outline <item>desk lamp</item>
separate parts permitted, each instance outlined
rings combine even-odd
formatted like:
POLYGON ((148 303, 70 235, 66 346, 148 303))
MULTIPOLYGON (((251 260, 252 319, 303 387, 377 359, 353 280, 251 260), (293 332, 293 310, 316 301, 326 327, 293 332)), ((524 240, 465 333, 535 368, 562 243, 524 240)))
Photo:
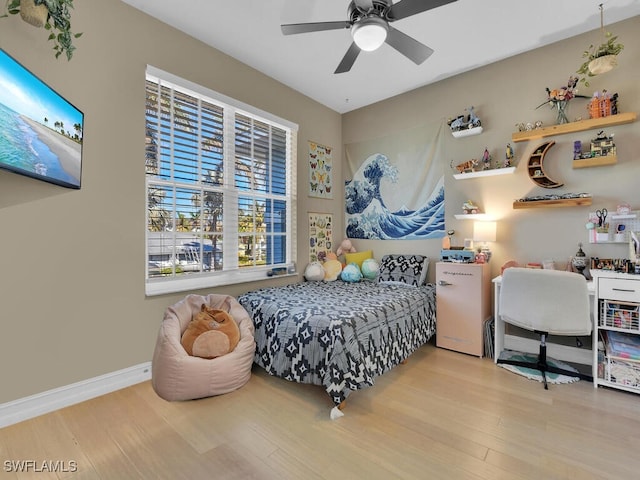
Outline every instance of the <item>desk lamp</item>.
POLYGON ((475 221, 473 229, 473 238, 474 242, 484 242, 479 251, 485 255, 487 263, 490 259, 491 253, 487 242, 496 242, 496 235, 497 223, 494 221, 475 221))

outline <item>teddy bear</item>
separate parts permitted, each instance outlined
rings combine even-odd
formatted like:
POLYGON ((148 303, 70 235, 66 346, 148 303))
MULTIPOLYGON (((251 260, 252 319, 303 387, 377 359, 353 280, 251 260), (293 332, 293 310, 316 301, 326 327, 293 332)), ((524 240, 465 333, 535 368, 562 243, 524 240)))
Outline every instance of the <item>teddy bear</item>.
POLYGON ((200 311, 195 314, 186 329, 181 338, 181 344, 189 355, 210 359, 224 355, 234 350, 240 339, 240 331, 237 323, 229 313, 223 310, 209 308, 206 304, 202 304, 200 311))

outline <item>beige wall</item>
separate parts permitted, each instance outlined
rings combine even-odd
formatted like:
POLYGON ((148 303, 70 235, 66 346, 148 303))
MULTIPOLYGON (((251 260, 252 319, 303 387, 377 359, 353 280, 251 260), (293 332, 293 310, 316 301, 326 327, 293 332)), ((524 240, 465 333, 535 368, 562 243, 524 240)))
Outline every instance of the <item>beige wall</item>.
MULTIPOLYGON (((149 361, 165 307, 179 300, 183 294, 145 298, 144 289, 144 180, 144 71, 147 63, 299 124, 299 183, 304 185, 307 139, 338 147, 341 143, 341 116, 279 83, 116 0, 88 0, 76 2, 72 26, 84 35, 75 41, 77 49, 72 60, 55 59, 45 31, 27 25, 17 16, 0 20, 0 46, 85 113, 82 190, 69 190, 0 170, 0 223, 2 227, 2 276, 0 302, 0 403, 6 402, 149 361)), ((306 211, 333 212, 341 232, 342 201, 309 199, 301 187, 298 211, 300 238, 298 250, 301 259, 308 256, 306 211)), ((289 278, 201 291, 238 294, 249 288, 293 281, 289 278)), ((339 148, 334 161, 340 165, 339 148)), ((335 185, 343 185, 339 174, 335 185)))
MULTIPOLYGON (((522 263, 552 259, 563 268, 582 242, 587 255, 608 258, 627 257, 628 248, 621 245, 588 245, 585 227, 588 212, 604 206, 613 211, 620 201, 626 201, 635 209, 640 209, 640 133, 639 122, 605 129, 607 134, 614 133, 619 163, 613 166, 573 170, 572 165, 573 142, 580 139, 584 144, 596 136, 597 130, 552 137, 556 144, 545 160, 545 168, 552 178, 563 181, 566 185, 558 189, 545 189, 535 186, 527 176, 525 163, 535 148, 548 139, 516 143, 510 142, 516 123, 540 120, 546 125, 555 124, 555 111, 546 106, 534 109, 546 99, 545 87, 556 88, 566 84, 568 78, 582 63, 581 52, 601 38, 597 30, 556 44, 498 62, 343 115, 343 144, 366 140, 374 134, 381 136, 439 118, 443 123, 472 104, 483 123, 483 133, 477 136, 455 139, 446 131, 446 156, 440 159, 445 176, 446 228, 455 230, 454 244, 461 245, 464 239, 472 236, 472 221, 455 219, 454 214, 462 213, 461 204, 468 199, 473 200, 485 211, 498 217, 498 241, 493 247, 492 272, 497 275, 504 261, 512 259, 522 263), (495 159, 503 160, 508 142, 516 149, 516 174, 455 181, 451 166, 473 158, 480 159, 486 146, 495 159), (586 191, 593 195, 593 205, 589 207, 513 210, 512 202, 524 196, 586 191)), ((619 58, 620 68, 592 79, 589 88, 581 87, 579 93, 589 95, 598 90, 606 89, 620 94, 619 111, 640 112, 640 86, 637 79, 640 74, 640 16, 607 27, 627 46, 619 58)), ((440 239, 420 242, 390 242, 354 241, 359 249, 372 248, 376 256, 393 251, 420 251, 437 260, 441 246, 440 239)), ((573 99, 569 108, 570 117, 582 116, 587 119, 586 100, 573 99)))

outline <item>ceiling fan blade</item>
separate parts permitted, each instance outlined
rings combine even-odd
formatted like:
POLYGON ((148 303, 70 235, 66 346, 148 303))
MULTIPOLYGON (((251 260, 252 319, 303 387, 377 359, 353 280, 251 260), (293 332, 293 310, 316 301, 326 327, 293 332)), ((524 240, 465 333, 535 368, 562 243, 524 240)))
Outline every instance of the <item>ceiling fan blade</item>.
POLYGON ((360 48, 353 41, 342 60, 333 74, 343 73, 348 72, 352 67, 360 52, 360 48))
POLYGON ((393 21, 405 18, 435 8, 451 3, 458 0, 402 0, 391 6, 388 12, 387 17, 389 21, 393 21))
POLYGON ((287 35, 322 31, 342 29, 350 27, 350 24, 346 21, 335 21, 331 22, 304 23, 296 24, 287 24, 281 25, 282 34, 287 35))
POLYGON ((398 30, 390 26, 387 36, 386 43, 411 60, 418 65, 424 62, 434 51, 430 48, 398 30))
POLYGON ((373 0, 353 0, 354 4, 357 6, 360 11, 366 12, 370 11, 373 7, 373 0))

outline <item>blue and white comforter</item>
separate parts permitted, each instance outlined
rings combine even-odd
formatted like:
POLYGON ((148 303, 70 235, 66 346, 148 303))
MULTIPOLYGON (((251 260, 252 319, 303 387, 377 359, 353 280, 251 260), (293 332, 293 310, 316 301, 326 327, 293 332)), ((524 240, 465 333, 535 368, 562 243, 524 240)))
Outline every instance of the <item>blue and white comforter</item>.
POLYGON ((294 382, 323 385, 337 407, 352 391, 373 385, 375 378, 399 364, 434 335, 436 326, 435 313, 435 287, 431 285, 417 287, 369 282, 349 283, 335 281, 331 282, 308 282, 279 287, 260 289, 242 295, 237 299, 249 313, 255 324, 256 355, 255 362, 271 374, 294 382))

